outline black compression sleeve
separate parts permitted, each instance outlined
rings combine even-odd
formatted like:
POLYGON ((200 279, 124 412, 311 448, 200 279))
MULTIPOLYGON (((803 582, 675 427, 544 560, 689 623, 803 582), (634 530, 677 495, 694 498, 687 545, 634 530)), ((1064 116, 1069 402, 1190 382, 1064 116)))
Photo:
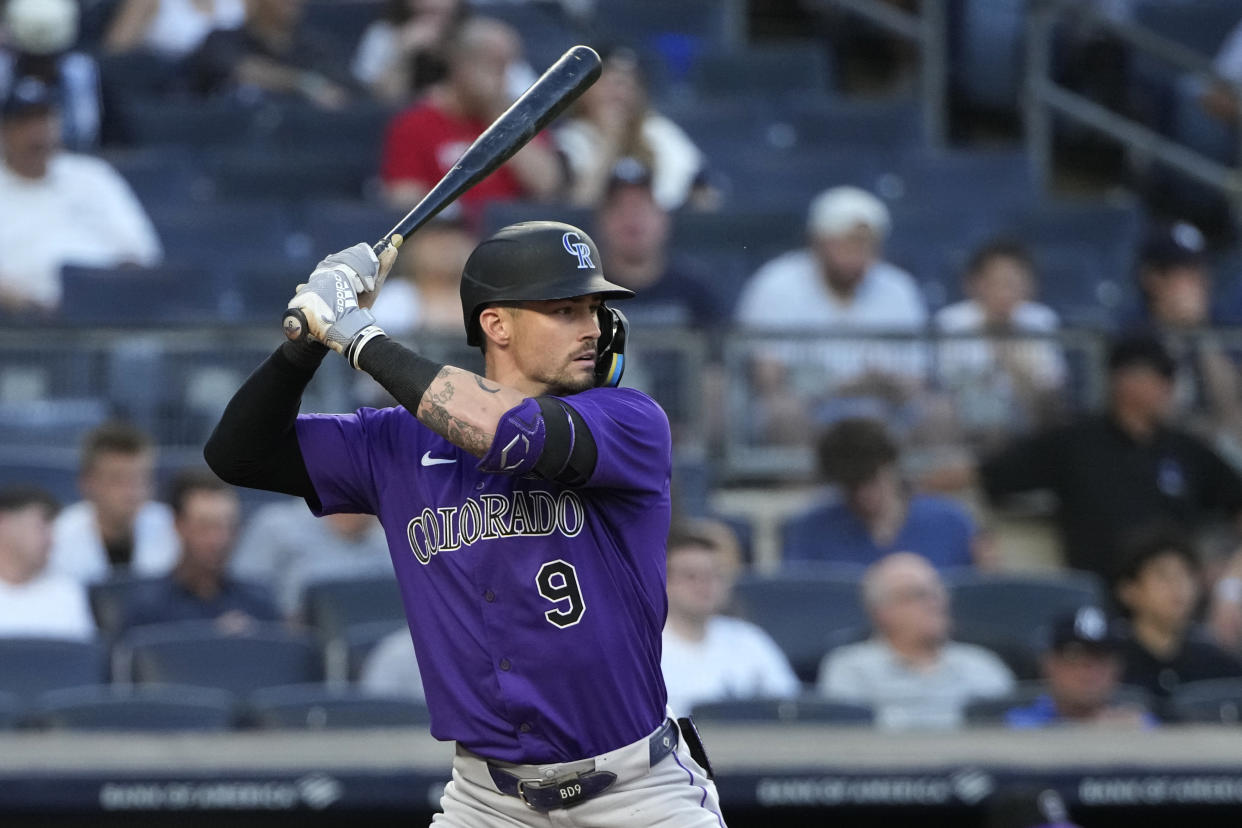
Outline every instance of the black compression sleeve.
POLYGON ((233 396, 204 448, 204 458, 215 473, 227 483, 304 497, 315 508, 319 504, 296 437, 295 422, 303 393, 328 349, 318 344, 286 342, 253 372, 233 396))
POLYGON ((416 416, 423 395, 439 373, 445 366, 428 359, 381 334, 367 343, 358 356, 358 365, 391 394, 396 401, 416 416))

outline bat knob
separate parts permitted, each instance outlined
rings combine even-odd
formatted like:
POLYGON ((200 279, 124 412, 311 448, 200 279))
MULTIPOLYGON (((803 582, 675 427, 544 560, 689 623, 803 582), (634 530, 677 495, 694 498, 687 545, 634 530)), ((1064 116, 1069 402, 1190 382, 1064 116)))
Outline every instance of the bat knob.
POLYGON ((299 308, 287 308, 284 313, 282 319, 282 326, 285 336, 291 341, 301 341, 307 337, 308 325, 305 315, 299 308))

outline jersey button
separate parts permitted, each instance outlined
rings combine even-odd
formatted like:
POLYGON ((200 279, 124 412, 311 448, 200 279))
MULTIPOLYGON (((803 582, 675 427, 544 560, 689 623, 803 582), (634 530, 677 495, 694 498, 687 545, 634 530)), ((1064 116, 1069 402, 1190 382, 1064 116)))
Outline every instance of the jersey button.
POLYGON ((509 671, 511 667, 510 661, 506 658, 502 658, 499 663, 499 666, 502 671, 509 671))
POLYGON ((522 722, 518 728, 520 732, 525 733, 529 733, 532 729, 532 725, 527 722, 522 722))
POLYGON ((484 593, 484 597, 487 602, 492 603, 495 599, 495 595, 493 591, 489 589, 484 593))

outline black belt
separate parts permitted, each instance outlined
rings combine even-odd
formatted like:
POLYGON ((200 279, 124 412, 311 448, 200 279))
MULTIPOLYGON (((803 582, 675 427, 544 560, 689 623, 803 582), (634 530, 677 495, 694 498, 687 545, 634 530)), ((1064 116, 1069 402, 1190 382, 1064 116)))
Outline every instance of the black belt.
MULTIPOLYGON (((519 798, 532 809, 542 812, 572 807, 596 796, 608 789, 617 779, 616 774, 609 771, 585 771, 547 781, 539 780, 524 780, 502 767, 488 763, 488 772, 500 793, 519 798)), ((656 732, 649 736, 650 766, 654 766, 677 748, 679 734, 677 726, 672 719, 667 719, 656 732)))

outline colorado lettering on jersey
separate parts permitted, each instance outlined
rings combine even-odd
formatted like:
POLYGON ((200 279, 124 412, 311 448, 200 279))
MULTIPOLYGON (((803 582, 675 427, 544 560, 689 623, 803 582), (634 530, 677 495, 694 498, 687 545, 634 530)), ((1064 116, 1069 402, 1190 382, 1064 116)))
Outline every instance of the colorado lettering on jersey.
POLYGON ((576 537, 585 524, 585 509, 578 495, 570 489, 556 494, 541 489, 497 494, 483 494, 477 498, 469 497, 460 505, 434 509, 426 508, 407 524, 407 535, 411 550, 420 564, 427 565, 434 554, 452 551, 473 545, 476 541, 519 536, 547 536, 557 532, 566 537, 576 537))

